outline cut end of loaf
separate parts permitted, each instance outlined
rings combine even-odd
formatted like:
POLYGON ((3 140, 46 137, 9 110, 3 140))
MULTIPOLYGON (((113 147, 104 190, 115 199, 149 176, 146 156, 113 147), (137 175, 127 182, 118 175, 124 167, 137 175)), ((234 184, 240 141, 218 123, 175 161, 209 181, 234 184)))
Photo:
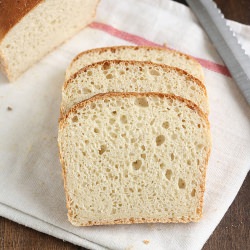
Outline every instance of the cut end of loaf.
MULTIPOLYGON (((68 1, 63 1, 56 0, 54 1, 37 1, 37 5, 31 8, 29 5, 20 7, 14 6, 12 11, 13 11, 15 15, 14 19, 18 18, 18 20, 13 20, 10 27, 5 30, 9 23, 3 23, 4 27, 2 28, 6 31, 0 39, 0 64, 2 64, 3 71, 11 82, 15 80, 30 67, 48 53, 71 37, 89 24, 93 19, 95 14, 95 10, 99 1, 97 0, 80 0, 72 4, 68 1)), ((25 3, 14 3, 14 5, 23 4, 25 3)), ((9 16, 2 20, 8 20, 9 16)), ((7 12, 2 14, 4 15, 9 13, 7 12)))
POLYGON ((197 221, 201 218, 206 169, 210 148, 209 125, 207 119, 195 105, 179 97, 168 95, 153 93, 138 94, 134 93, 110 93, 96 96, 75 106, 60 122, 58 141, 63 166, 69 219, 72 224, 78 226, 84 226, 110 224, 120 224, 166 222, 184 222, 197 221))

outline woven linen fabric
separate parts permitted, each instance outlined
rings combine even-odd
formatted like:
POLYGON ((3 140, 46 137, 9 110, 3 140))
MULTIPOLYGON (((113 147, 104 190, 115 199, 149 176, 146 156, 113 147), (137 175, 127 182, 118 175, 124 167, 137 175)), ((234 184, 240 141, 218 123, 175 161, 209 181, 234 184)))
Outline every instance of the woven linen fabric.
MULTIPOLYGON (((244 180, 250 168, 250 109, 235 84, 219 56, 195 17, 187 7, 171 1, 151 0, 129 0, 125 1, 107 0, 101 0, 95 21, 66 43, 47 56, 21 76, 16 82, 9 84, 4 76, 0 76, 0 215, 37 230, 90 249, 121 249, 125 250, 150 249, 201 249, 233 201, 244 180), (141 45, 164 46, 181 51, 196 58, 203 65, 210 104, 210 119, 213 145, 208 167, 203 217, 199 223, 177 224, 149 224, 79 227, 74 227, 68 222, 65 198, 57 145, 57 134, 62 85, 64 80, 65 70, 75 55, 84 50, 98 47, 115 45, 141 45), (148 240, 148 245, 143 241, 148 240)), ((250 53, 250 27, 234 22, 227 21, 249 55, 250 53)))

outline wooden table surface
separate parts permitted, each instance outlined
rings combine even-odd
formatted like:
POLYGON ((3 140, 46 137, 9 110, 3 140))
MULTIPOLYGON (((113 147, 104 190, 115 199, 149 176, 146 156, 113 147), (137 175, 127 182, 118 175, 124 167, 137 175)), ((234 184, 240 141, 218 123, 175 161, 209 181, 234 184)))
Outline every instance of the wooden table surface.
MULTIPOLYGON (((224 217, 212 235, 204 246, 203 250, 235 250, 233 249, 245 250, 250 249, 250 198, 249 194, 250 188, 250 175, 249 173, 236 198, 224 217)), ((73 250, 79 249, 83 250, 85 249, 47 235, 36 231, 0 217, 0 249, 42 249, 44 250, 48 249, 73 250)), ((220 7, 226 18, 241 22, 250 25, 250 0, 216 0, 219 7, 220 7)))

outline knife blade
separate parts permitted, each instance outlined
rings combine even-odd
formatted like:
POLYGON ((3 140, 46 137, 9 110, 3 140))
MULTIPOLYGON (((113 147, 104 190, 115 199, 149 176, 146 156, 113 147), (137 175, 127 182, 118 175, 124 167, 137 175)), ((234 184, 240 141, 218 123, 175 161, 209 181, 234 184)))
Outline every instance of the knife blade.
POLYGON ((214 1, 210 0, 186 0, 186 1, 198 19, 200 23, 208 35, 213 44, 217 51, 220 55, 235 81, 249 105, 250 105, 250 59, 249 57, 242 48, 237 39, 235 35, 231 29, 227 24, 223 14, 221 12, 214 1))

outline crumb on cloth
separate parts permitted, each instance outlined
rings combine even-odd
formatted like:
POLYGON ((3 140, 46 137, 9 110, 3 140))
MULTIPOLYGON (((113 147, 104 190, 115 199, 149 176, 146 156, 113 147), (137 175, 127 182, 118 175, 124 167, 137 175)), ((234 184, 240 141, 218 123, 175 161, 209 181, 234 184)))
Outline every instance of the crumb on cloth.
POLYGON ((151 242, 148 240, 143 240, 143 243, 147 245, 148 244, 151 242))
POLYGON ((8 111, 12 111, 13 110, 12 107, 8 106, 7 109, 8 111))

